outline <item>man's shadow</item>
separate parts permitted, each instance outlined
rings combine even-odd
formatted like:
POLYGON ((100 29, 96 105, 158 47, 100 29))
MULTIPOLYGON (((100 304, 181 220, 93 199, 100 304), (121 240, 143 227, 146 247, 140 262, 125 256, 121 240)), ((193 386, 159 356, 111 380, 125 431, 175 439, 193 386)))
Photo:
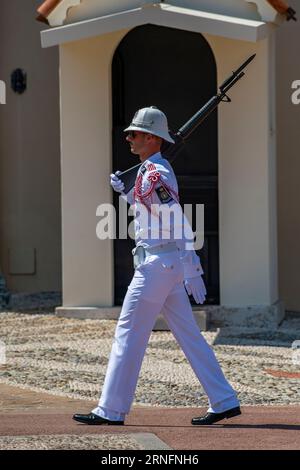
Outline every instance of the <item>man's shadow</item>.
POLYGON ((149 423, 141 425, 135 424, 126 424, 126 427, 141 427, 146 428, 144 427, 150 428, 148 427, 155 428, 186 428, 201 429, 212 428, 219 429, 224 428, 229 429, 227 428, 236 429, 269 429, 284 430, 288 430, 295 431, 300 430, 300 425, 271 424, 220 424, 216 424, 203 426, 187 425, 166 425, 154 423, 149 423))

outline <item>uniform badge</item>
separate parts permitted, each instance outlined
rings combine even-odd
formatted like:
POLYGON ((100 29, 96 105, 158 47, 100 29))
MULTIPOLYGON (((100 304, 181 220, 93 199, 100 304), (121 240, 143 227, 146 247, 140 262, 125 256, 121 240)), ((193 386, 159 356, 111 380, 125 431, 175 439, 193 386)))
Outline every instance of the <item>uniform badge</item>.
POLYGON ((148 175, 147 179, 152 182, 156 182, 158 181, 160 177, 160 173, 157 171, 153 171, 148 175))
POLYGON ((161 203, 168 203, 173 200, 172 196, 169 193, 164 187, 160 186, 155 190, 158 196, 161 203))

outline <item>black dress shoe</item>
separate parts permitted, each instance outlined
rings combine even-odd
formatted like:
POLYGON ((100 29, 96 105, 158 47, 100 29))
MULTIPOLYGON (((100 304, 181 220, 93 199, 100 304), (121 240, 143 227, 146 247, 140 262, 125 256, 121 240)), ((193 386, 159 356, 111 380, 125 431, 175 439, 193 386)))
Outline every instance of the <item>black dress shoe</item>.
POLYGON ((114 421, 106 419, 92 413, 88 414, 76 414, 72 416, 74 420, 84 424, 91 425, 124 425, 124 421, 114 421))
POLYGON ((240 407, 236 407, 225 411, 221 413, 214 413, 208 412, 206 415, 198 417, 192 419, 191 423, 194 425, 211 425, 221 420, 231 418, 240 415, 241 413, 240 407))

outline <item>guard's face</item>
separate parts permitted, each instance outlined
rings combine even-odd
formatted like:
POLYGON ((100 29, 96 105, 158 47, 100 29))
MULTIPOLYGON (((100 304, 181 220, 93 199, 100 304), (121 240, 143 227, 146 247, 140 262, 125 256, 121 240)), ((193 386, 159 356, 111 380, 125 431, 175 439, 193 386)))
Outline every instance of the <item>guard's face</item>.
POLYGON ((147 150, 150 139, 151 141, 151 137, 149 134, 139 131, 129 131, 127 134, 126 139, 128 143, 129 141, 131 152, 136 155, 139 155, 143 153, 147 150))

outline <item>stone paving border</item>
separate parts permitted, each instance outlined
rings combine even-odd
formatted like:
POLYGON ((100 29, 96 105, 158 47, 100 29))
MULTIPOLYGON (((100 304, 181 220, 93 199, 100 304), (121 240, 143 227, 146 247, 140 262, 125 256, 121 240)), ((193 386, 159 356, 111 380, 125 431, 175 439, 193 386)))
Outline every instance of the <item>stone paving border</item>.
POLYGON ((136 433, 138 434, 134 434, 130 435, 136 440, 145 450, 171 450, 171 447, 170 447, 153 433, 136 433))

